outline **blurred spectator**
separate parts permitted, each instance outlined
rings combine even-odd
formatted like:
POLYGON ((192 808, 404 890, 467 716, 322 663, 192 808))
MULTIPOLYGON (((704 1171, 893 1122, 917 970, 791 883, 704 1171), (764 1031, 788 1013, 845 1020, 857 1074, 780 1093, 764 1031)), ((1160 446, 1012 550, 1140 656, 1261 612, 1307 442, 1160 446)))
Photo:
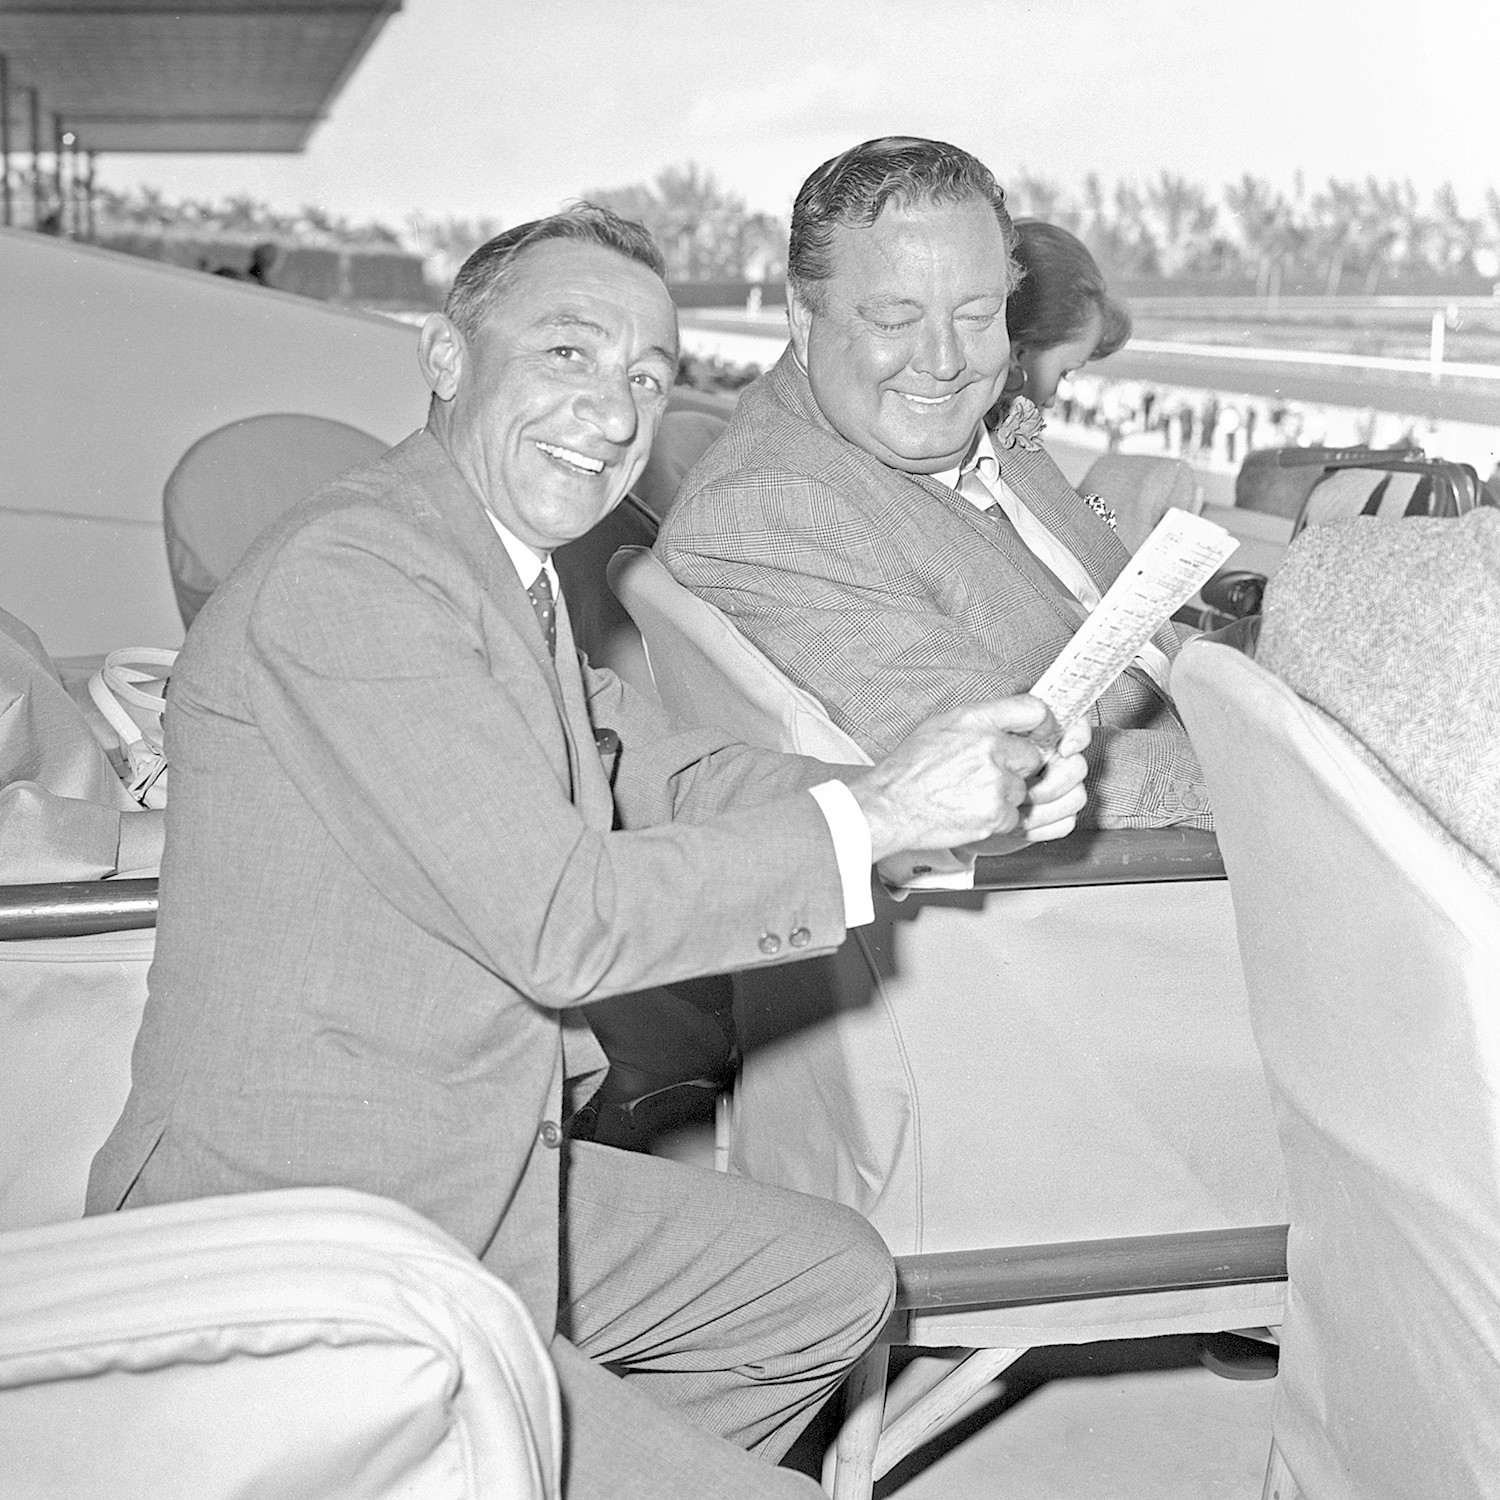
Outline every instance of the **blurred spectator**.
POLYGON ((281 247, 273 242, 264 242, 256 245, 252 251, 250 263, 245 275, 245 279, 267 287, 273 285, 273 277, 280 264, 282 257, 281 247))

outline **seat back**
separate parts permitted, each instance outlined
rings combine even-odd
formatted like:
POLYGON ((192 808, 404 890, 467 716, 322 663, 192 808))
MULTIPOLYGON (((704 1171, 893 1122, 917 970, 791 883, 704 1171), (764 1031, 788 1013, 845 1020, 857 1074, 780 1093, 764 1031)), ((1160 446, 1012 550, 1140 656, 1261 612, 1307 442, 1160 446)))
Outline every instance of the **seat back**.
POLYGON ((1360 516, 1370 516, 1387 521, 1413 517, 1455 517, 1474 507, 1467 476, 1460 466, 1414 459, 1390 462, 1385 466, 1340 467, 1327 472, 1309 492, 1294 527, 1294 536, 1308 526, 1321 525, 1360 516))
POLYGON ((658 521, 665 519, 686 474, 727 427, 734 401, 724 398, 701 397, 705 408, 687 404, 691 395, 674 388, 668 409, 661 419, 648 460, 634 487, 634 493, 658 521), (706 407, 710 400, 720 404, 715 408, 706 407))
POLYGON ((811 756, 834 763, 869 764, 869 759, 854 740, 832 722, 821 702, 793 684, 714 607, 677 583, 660 560, 645 548, 629 547, 616 554, 608 568, 609 583, 640 629, 657 689, 667 710, 690 722, 716 725, 744 743, 811 756))
POLYGON ((285 511, 344 470, 380 455, 389 445, 346 423, 318 416, 278 413, 242 419, 208 433, 187 450, 168 478, 164 491, 164 520, 169 567, 183 623, 189 626, 215 587, 226 577, 258 534, 285 511))
POLYGON ((0 1232, 76 1219, 82 1215, 90 1163, 122 1112, 131 1084, 131 1055, 147 994, 147 975, 155 949, 153 929, 64 938, 0 941, 0 1232))
POLYGON ((1410 800, 1378 776, 1343 730, 1261 667, 1223 646, 1199 641, 1187 647, 1174 670, 1173 689, 1207 776, 1231 887, 1256 1040, 1264 1062, 1286 1160, 1291 1210, 1288 1305, 1274 1419, 1276 1445, 1304 1494, 1326 1500, 1434 1495, 1457 1500, 1493 1495, 1500 1468, 1500 1111, 1500 904, 1455 858, 1455 846, 1410 800))
POLYGON ((1132 552, 1138 549, 1167 510, 1175 507, 1197 515, 1203 509, 1203 492, 1190 465, 1178 459, 1162 456, 1134 454, 1104 454, 1093 463, 1078 487, 1081 493, 1097 494, 1116 514, 1119 539, 1132 552))
MULTIPOLYGON (((1225 882, 1192 882, 923 894, 895 903, 876 890, 876 918, 828 957, 736 975, 735 1023, 744 1059, 731 1110, 730 1167, 755 1179, 837 1200, 862 1211, 897 1254, 1284 1223, 1278 1148, 1248 1026, 1225 882)), ((790 683, 718 610, 680 587, 654 555, 628 550, 611 563, 611 581, 641 628, 665 705, 688 721, 716 723, 747 742, 849 763, 867 759, 812 696, 790 683)), ((1071 1341, 1278 1321, 1281 1288, 1268 1286, 952 1315, 929 1342, 971 1345, 1071 1341)))
POLYGON ((374 1500, 440 1495, 455 1500, 554 1500, 560 1493, 561 1423, 556 1379, 543 1346, 518 1298, 459 1245, 413 1212, 387 1201, 343 1190, 300 1189, 185 1202, 0 1236, 0 1440, 7 1500, 109 1495, 113 1500, 274 1495, 283 1500, 374 1500))

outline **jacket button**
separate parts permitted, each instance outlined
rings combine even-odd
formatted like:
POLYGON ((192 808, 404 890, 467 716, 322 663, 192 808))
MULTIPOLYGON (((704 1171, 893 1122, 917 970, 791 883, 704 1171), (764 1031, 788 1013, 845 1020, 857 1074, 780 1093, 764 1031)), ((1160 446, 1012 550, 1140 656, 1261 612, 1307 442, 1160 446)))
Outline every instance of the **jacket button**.
POLYGON ((1181 797, 1181 804, 1188 812, 1197 812, 1203 810, 1206 804, 1204 798, 1196 790, 1186 790, 1181 797))
POLYGON ((793 948, 805 948, 811 941, 811 932, 805 927, 799 926, 792 931, 788 940, 793 948))
POLYGON ((758 941, 758 947, 762 954, 769 956, 779 952, 781 945, 781 941, 776 935, 764 932, 758 941))
POLYGON ((541 1125, 538 1133, 538 1137, 542 1145, 550 1149, 555 1149, 559 1147, 563 1138, 563 1133, 558 1124, 550 1120, 545 1120, 541 1125))

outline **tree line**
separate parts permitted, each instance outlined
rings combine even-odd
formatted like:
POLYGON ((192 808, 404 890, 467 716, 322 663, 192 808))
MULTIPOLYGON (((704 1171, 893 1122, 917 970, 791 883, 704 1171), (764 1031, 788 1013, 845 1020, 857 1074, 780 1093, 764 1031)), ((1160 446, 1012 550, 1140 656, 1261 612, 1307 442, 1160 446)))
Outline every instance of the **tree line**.
POLYGON ((1013 178, 1008 190, 1016 214, 1051 220, 1079 234, 1112 277, 1127 281, 1196 281, 1254 287, 1263 296, 1284 290, 1331 295, 1354 292, 1370 295, 1418 282, 1491 283, 1500 278, 1500 192, 1490 186, 1478 213, 1465 213, 1452 183, 1441 184, 1425 202, 1410 181, 1331 179, 1311 191, 1299 172, 1290 193, 1249 172, 1215 194, 1184 176, 1164 171, 1142 185, 1125 181, 1110 184, 1091 173, 1076 192, 1025 171, 1013 178))
MULTIPOLYGON (((1466 212, 1452 184, 1444 183, 1424 200, 1410 181, 1333 179, 1309 189, 1299 173, 1289 191, 1250 173, 1214 192, 1182 175, 1164 171, 1144 183, 1088 175, 1075 188, 1023 170, 1008 178, 1007 191, 1014 215, 1047 219, 1075 231, 1089 246, 1109 278, 1126 290, 1218 290, 1331 295, 1429 289, 1486 292, 1500 280, 1500 191, 1491 186, 1477 212, 1466 212)), ((399 230, 377 220, 356 222, 311 205, 285 213, 242 193, 219 200, 168 200, 156 187, 96 188, 96 220, 103 238, 111 228, 143 229, 162 234, 208 232, 294 244, 404 249, 423 257, 431 282, 446 285, 467 253, 503 227, 497 218, 411 214, 399 230)), ((693 162, 665 168, 650 182, 588 190, 579 195, 643 222, 662 247, 672 282, 778 282, 785 274, 786 222, 751 208, 710 171, 693 162)))

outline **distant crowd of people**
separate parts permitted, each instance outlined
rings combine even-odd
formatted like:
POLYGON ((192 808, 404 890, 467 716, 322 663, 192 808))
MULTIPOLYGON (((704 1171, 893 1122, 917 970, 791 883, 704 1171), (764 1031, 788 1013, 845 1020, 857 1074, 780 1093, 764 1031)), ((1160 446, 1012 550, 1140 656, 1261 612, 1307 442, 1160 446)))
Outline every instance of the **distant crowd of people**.
POLYGON ((1201 389, 1154 385, 1137 381, 1112 381, 1098 375, 1084 373, 1065 378, 1058 386, 1054 423, 1103 431, 1110 452, 1120 448, 1127 439, 1141 435, 1155 436, 1162 452, 1191 461, 1236 468, 1251 449, 1283 446, 1360 445, 1387 447, 1422 445, 1418 419, 1407 415, 1349 409, 1201 389))

